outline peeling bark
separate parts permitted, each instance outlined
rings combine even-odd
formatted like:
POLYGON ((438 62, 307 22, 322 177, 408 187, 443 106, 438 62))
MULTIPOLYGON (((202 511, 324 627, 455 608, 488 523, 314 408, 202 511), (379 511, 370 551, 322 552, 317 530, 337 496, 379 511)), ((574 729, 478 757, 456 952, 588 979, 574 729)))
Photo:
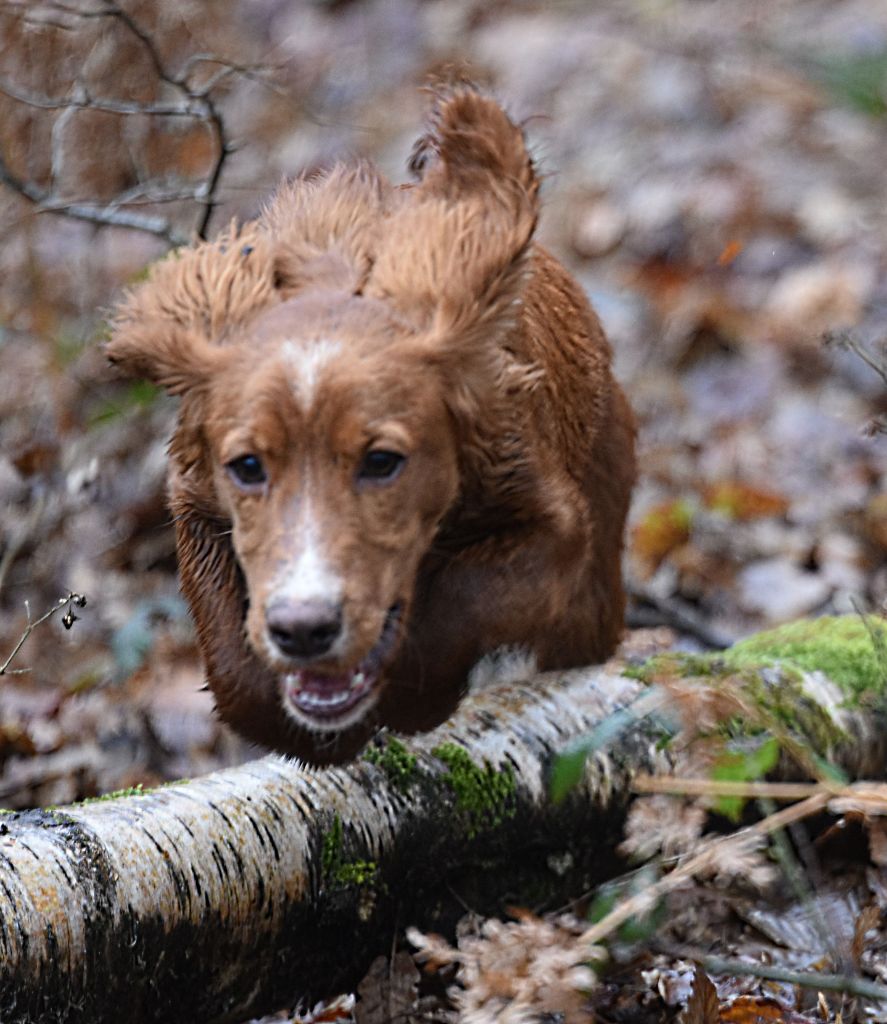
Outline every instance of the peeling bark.
MULTIPOLYGON (((231 1021, 353 987, 375 955, 388 950, 398 927, 409 922, 428 929, 461 912, 451 893, 480 910, 493 910, 499 903, 562 899, 609 874, 634 773, 667 769, 666 755, 657 750, 658 728, 637 721, 609 751, 592 757, 583 784, 559 807, 546 798, 551 757, 646 691, 645 685, 606 667, 547 677, 470 697, 446 726, 402 745, 388 737, 350 768, 308 771, 276 757, 151 792, 62 808, 0 815, 0 1022, 231 1021)), ((803 700, 816 702, 854 742, 843 745, 850 761, 864 749, 870 724, 860 713, 840 709, 839 694, 816 672, 803 700)))

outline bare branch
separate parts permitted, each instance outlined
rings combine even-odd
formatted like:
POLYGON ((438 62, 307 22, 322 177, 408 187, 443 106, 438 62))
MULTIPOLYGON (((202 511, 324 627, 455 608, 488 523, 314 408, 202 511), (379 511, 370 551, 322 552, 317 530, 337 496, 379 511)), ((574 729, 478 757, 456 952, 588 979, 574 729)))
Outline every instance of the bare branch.
MULTIPOLYGON (((124 116, 185 117, 204 125, 209 134, 214 156, 202 180, 192 187, 169 187, 143 183, 105 203, 85 201, 73 202, 35 184, 17 177, 0 156, 0 181, 32 202, 42 211, 56 212, 95 224, 126 227, 149 232, 175 245, 189 240, 188 235, 176 230, 167 219, 123 209, 137 201, 160 202, 192 201, 202 204, 192 232, 202 239, 206 238, 212 216, 218 204, 218 192, 225 163, 233 148, 219 107, 211 94, 224 81, 234 75, 258 79, 262 66, 240 65, 211 53, 198 53, 189 57, 178 72, 173 72, 166 64, 155 39, 130 13, 114 0, 100 0, 102 6, 85 9, 60 1, 40 5, 29 5, 13 2, 0 3, 0 9, 14 12, 18 17, 35 20, 40 13, 74 19, 105 18, 117 20, 136 39, 147 56, 159 80, 179 95, 180 99, 145 103, 91 95, 85 86, 77 84, 68 96, 52 96, 26 89, 4 78, 0 78, 0 93, 36 109, 58 111, 94 110, 124 116), (195 69, 204 64, 220 65, 199 85, 192 84, 190 79, 195 69)), ((54 154, 53 169, 61 165, 61 154, 54 154)))
POLYGON ((123 115, 140 115, 201 118, 206 118, 206 105, 202 97, 195 97, 184 103, 160 103, 144 104, 91 96, 81 85, 76 91, 75 95, 68 97, 53 97, 21 89, 7 79, 0 77, 0 92, 18 101, 40 109, 61 110, 72 109, 88 109, 123 115))
POLYGON ((183 83, 179 77, 173 75, 167 70, 159 51, 154 40, 129 13, 113 0, 104 0, 104 9, 99 14, 113 17, 120 21, 141 44, 160 79, 170 84, 182 87, 183 83))
POLYGON ((232 151, 227 137, 223 120, 212 98, 207 95, 206 100, 209 113, 208 122, 217 147, 217 157, 206 181, 206 197, 204 211, 197 224, 196 233, 200 239, 206 239, 209 223, 214 210, 217 205, 216 198, 217 191, 223 167, 228 155, 232 151))
POLYGON ((0 181, 19 194, 28 199, 42 212, 58 213, 94 224, 129 228, 144 231, 162 238, 173 247, 188 242, 188 237, 177 232, 165 218, 118 209, 112 206, 100 206, 81 203, 72 203, 14 175, 0 156, 0 181))
POLYGON ((872 1000, 887 1000, 887 989, 884 985, 845 975, 798 971, 779 965, 761 964, 740 959, 724 958, 713 956, 702 950, 656 943, 657 950, 697 961, 709 974, 735 977, 748 976, 779 981, 820 991, 840 992, 872 1000))
POLYGON ((731 646, 735 638, 710 625, 688 605, 675 599, 670 600, 661 598, 649 590, 633 582, 629 582, 626 588, 634 603, 628 612, 629 624, 635 628, 659 625, 667 625, 676 630, 694 637, 707 649, 719 650, 731 646))
POLYGON ((76 19, 103 16, 103 12, 78 8, 61 2, 31 3, 27 0, 3 0, 0 4, 0 10, 15 15, 25 24, 36 27, 49 27, 67 31, 76 30, 76 19), (65 17, 69 20, 57 20, 65 17))
POLYGON ((214 89, 226 78, 234 75, 258 82, 272 91, 282 95, 284 91, 268 80, 267 75, 282 65, 264 63, 258 64, 241 64, 230 61, 213 53, 198 53, 188 57, 181 69, 179 76, 183 83, 189 82, 192 73, 200 64, 216 64, 221 66, 219 71, 200 87, 187 86, 190 95, 202 97, 214 89))
MULTIPOLYGON (((887 358, 876 359, 851 331, 847 330, 826 332, 823 339, 826 346, 832 345, 852 352, 864 362, 887 384, 887 358)), ((887 338, 880 343, 887 348, 887 338)))
POLYGON ((95 204, 88 200, 80 200, 83 205, 103 205, 109 208, 115 208, 140 204, 159 204, 184 201, 203 200, 206 196, 207 185, 204 180, 192 186, 173 178, 147 180, 120 193, 105 203, 95 204))

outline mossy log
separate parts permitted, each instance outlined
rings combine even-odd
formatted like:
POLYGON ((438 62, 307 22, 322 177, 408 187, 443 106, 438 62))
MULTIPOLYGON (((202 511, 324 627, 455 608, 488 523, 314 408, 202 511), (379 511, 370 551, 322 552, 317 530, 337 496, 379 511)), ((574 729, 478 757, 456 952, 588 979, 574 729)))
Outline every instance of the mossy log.
MULTIPOLYGON (((647 682, 611 666, 544 677, 470 697, 445 727, 403 742, 385 735, 349 768, 308 771, 274 756, 190 782, 68 807, 0 815, 0 1022, 231 1021, 353 987, 375 955, 388 950, 399 926, 441 927, 461 899, 480 911, 561 899, 610 874, 634 773, 668 769, 660 725, 640 717, 589 760, 583 782, 557 807, 548 798, 549 773, 556 754, 647 693, 647 682)), ((795 731, 823 754, 853 770, 879 774, 884 762, 883 732, 868 696, 884 691, 883 652, 859 620, 826 621, 803 627, 804 635, 768 634, 715 658, 684 664, 690 675, 734 671, 799 723, 795 731), (815 669, 828 664, 832 679, 815 669)))

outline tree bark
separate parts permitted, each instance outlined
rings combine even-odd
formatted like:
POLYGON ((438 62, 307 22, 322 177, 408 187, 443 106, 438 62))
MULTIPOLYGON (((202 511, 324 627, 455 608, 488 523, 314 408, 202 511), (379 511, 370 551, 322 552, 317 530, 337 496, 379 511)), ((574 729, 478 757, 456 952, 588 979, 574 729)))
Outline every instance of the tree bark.
MULTIPOLYGON (((610 748, 598 750, 587 764, 583 782, 558 806, 547 798, 552 757, 630 704, 649 701, 647 686, 610 666, 545 677, 470 697, 446 726, 404 743, 385 736, 348 769, 310 771, 276 757, 153 791, 62 808, 0 815, 0 1022, 232 1021, 352 988, 375 956, 389 950, 399 926, 439 927, 469 905, 482 912, 508 903, 553 905, 611 874, 633 774, 667 769, 669 756, 658 748, 662 725, 635 717, 610 748)), ((871 751, 872 716, 840 707, 841 692, 817 672, 806 675, 797 700, 816 706, 851 743, 842 743, 845 764, 871 751)), ((773 685, 773 667, 756 673, 761 686, 773 685)), ((883 746, 879 743, 874 763, 883 764, 883 746)))

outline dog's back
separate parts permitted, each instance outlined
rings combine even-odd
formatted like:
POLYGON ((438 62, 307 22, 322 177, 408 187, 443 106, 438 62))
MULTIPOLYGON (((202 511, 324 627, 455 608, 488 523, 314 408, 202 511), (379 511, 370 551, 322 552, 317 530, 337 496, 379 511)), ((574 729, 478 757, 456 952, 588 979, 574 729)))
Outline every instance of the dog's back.
POLYGON ((380 723, 411 730, 433 725, 453 708, 475 663, 503 648, 522 651, 544 670, 603 660, 618 642, 624 606, 620 567, 623 528, 634 475, 634 427, 626 400, 611 374, 609 346, 581 290, 555 259, 532 242, 538 209, 538 182, 521 133, 494 102, 465 86, 443 93, 412 161, 420 181, 410 189, 391 188, 371 167, 338 168, 318 180, 284 186, 259 222, 164 262, 123 307, 108 351, 112 360, 184 396, 171 452, 171 495, 176 516, 182 578, 221 715, 252 739, 316 761, 348 758, 380 723))
POLYGON ((618 645, 624 626, 625 599, 621 567, 624 527, 636 474, 634 417, 624 394, 611 372, 611 350, 598 319, 579 286, 558 261, 542 247, 533 246, 518 324, 504 342, 516 364, 527 367, 512 386, 494 429, 483 416, 475 424, 481 438, 465 437, 466 448, 482 453, 466 472, 461 498, 445 520, 424 566, 429 582, 416 609, 413 642, 404 652, 384 708, 389 723, 407 731, 431 726, 451 711, 460 692, 445 680, 461 677, 481 660, 482 678, 496 683, 507 677, 515 663, 521 671, 565 668, 604 661, 618 645))

